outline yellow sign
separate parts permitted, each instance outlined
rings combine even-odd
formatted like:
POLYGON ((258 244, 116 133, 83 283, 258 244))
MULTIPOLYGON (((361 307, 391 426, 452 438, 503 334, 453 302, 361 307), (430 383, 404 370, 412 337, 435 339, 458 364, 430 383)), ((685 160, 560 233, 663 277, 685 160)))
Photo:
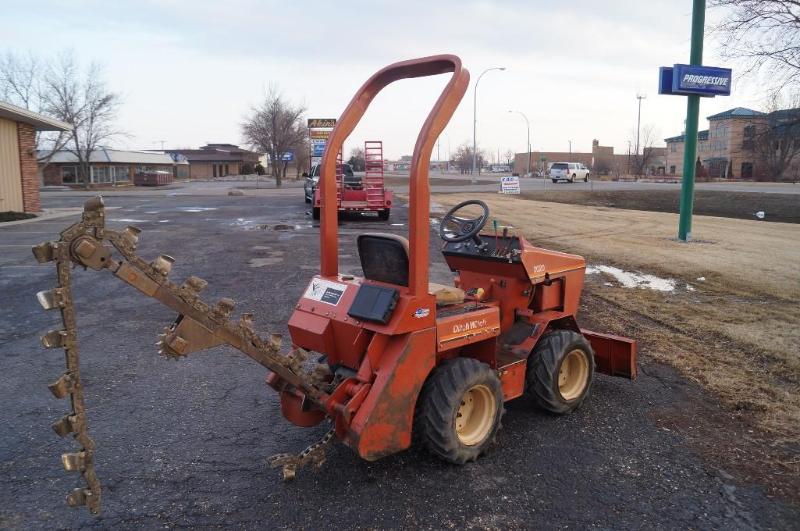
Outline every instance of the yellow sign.
POLYGON ((335 127, 336 119, 307 119, 307 126, 309 129, 322 128, 322 129, 335 127))

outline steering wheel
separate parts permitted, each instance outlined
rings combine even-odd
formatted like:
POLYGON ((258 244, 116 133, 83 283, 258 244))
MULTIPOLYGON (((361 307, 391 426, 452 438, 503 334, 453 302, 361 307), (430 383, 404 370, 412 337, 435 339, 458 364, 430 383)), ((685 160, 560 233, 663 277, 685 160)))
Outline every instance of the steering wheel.
POLYGON ((441 221, 439 228, 439 235, 442 240, 449 243, 462 242, 469 239, 475 240, 476 244, 480 245, 481 241, 478 235, 488 221, 490 212, 488 206, 483 201, 477 200, 467 200, 456 205, 445 214, 441 221), (470 219, 456 216, 458 211, 470 205, 477 205, 484 211, 479 217, 470 219))

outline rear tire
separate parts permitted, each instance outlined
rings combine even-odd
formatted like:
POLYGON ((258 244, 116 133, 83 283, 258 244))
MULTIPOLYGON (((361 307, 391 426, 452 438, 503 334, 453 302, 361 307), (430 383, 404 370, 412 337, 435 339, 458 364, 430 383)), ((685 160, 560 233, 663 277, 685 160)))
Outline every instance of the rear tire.
POLYGON ((382 209, 378 211, 378 218, 381 220, 388 220, 390 216, 390 209, 386 208, 387 209, 382 209))
POLYGON ((313 207, 312 210, 312 218, 315 220, 319 220, 320 218, 320 207, 313 207))
POLYGON ((588 183, 589 179, 589 175, 587 174, 584 179, 584 182, 587 183, 588 183))
POLYGON ((540 339, 529 358, 526 379, 526 391, 541 408, 559 414, 566 414, 579 407, 588 395, 592 384, 595 365, 593 351, 588 341, 579 333, 569 330, 555 330, 546 334, 540 339))
POLYGON ((576 176, 577 175, 573 174, 569 182, 574 184, 575 182, 576 176))
POLYGON ((497 431, 501 428, 501 419, 504 412, 501 384, 497 374, 486 364, 470 358, 456 358, 445 362, 431 372, 422 389, 416 410, 415 431, 422 444, 433 454, 451 463, 458 464, 474 461, 494 443, 497 431))
POLYGON ((558 179, 551 179, 553 183, 558 183, 558 179))

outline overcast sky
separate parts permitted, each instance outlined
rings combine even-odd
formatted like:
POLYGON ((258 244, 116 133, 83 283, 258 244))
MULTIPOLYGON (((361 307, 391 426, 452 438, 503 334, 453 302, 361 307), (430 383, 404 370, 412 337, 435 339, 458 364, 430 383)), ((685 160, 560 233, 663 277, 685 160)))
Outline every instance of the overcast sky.
MULTIPOLYGON (((167 147, 196 147, 207 142, 241 143, 240 124, 248 109, 262 98, 271 83, 276 83, 287 98, 307 105, 309 117, 338 117, 359 85, 375 70, 397 60, 441 53, 458 54, 474 80, 483 69, 502 65, 508 69, 485 74, 478 89, 478 144, 489 152, 525 151, 525 120, 508 109, 523 111, 531 121, 533 149, 567 151, 571 139, 574 151, 590 151, 592 138, 625 153, 636 123, 637 93, 648 94, 642 105, 642 124, 653 124, 659 139, 681 133, 686 103, 683 97, 657 95, 658 66, 688 61, 691 0, 603 1, 599 0, 494 2, 456 1, 288 1, 224 0, 51 1, 3 0, 0 49, 48 55, 70 48, 81 61, 102 63, 109 87, 124 96, 118 124, 130 135, 117 141, 116 147, 136 149, 167 147)), ((346 151, 366 140, 382 140, 388 158, 411 153, 420 125, 447 79, 444 75, 424 80, 401 81, 385 89, 346 144, 346 151)), ((701 118, 735 106, 761 107, 765 96, 755 83, 735 82, 733 97, 701 100, 701 118)), ((441 139, 441 157, 472 138, 472 85, 441 139)), ((705 64, 737 67, 718 60, 713 41, 706 40, 705 64)))

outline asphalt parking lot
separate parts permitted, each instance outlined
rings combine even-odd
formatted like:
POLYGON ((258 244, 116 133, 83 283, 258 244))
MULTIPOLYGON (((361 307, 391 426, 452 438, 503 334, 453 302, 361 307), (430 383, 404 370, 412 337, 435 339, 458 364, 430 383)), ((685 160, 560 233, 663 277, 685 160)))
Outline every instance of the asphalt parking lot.
MULTIPOLYGON (((635 383, 598 375, 591 398, 574 414, 560 418, 538 411, 524 399, 510 404, 494 452, 465 467, 450 466, 416 449, 372 463, 364 462, 342 444, 333 445, 322 468, 302 471, 294 482, 286 483, 264 462, 269 455, 302 449, 320 437, 326 428, 305 429, 292 426, 281 417, 276 396, 264 383, 264 369, 227 347, 199 353, 178 362, 158 357, 153 345, 157 333, 174 318, 171 312, 103 273, 75 271, 75 292, 90 431, 97 445, 97 470, 105 490, 101 516, 66 507, 63 496, 82 481, 61 469, 60 454, 77 448, 73 441, 58 439, 49 426, 67 411, 67 404, 53 398, 45 387, 64 371, 61 353, 40 348, 39 336, 59 323, 58 315, 41 310, 33 295, 54 285, 54 268, 34 262, 29 246, 52 238, 78 216, 0 227, 0 356, 3 366, 0 395, 8 419, 0 437, 0 528, 151 528, 156 526, 339 529, 362 528, 696 528, 700 529, 797 528, 800 509, 768 495, 757 485, 736 483, 728 472, 709 465, 677 434, 658 424, 659 412, 709 398, 670 369, 642 358, 643 372, 635 383)), ((138 253, 147 258, 162 253, 176 257, 172 278, 197 275, 210 282, 203 298, 234 297, 239 311, 253 311, 259 331, 284 333, 292 307, 317 269, 318 234, 298 189, 294 195, 228 197, 223 195, 115 195, 106 199, 110 226, 133 224, 143 229, 138 253)), ((346 220, 341 227, 341 269, 358 273, 354 236, 363 231, 406 232, 406 209, 396 207, 389 221, 346 220)), ((449 273, 438 252, 438 239, 432 234, 432 281, 447 282, 449 273)), ((44 207, 79 207, 85 198, 66 194, 44 194, 44 207)))

